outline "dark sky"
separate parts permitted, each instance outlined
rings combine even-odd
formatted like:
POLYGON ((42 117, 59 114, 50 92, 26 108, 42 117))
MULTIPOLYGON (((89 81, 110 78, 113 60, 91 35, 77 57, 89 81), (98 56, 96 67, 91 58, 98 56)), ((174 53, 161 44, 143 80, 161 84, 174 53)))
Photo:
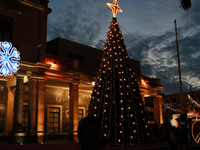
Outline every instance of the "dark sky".
MULTIPOLYGON (((179 0, 118 0, 119 7, 123 10, 123 13, 117 13, 117 20, 120 25, 124 40, 129 56, 133 59, 141 61, 141 74, 149 77, 161 79, 161 85, 166 88, 162 93, 169 94, 180 93, 178 70, 177 56, 174 19, 176 19, 177 23, 180 57, 183 92, 190 92, 190 84, 192 87, 192 91, 200 90, 200 18, 199 20, 200 12, 200 1, 196 0, 192 0, 192 8, 188 11, 181 10, 179 0)), ((62 0, 49 0, 49 6, 52 10, 52 13, 48 17, 48 27, 47 42, 57 37, 61 37, 69 40, 83 44, 103 50, 104 49, 104 45, 112 18, 112 14, 110 8, 105 4, 108 2, 113 4, 113 0, 68 0, 70 1, 62 0)))

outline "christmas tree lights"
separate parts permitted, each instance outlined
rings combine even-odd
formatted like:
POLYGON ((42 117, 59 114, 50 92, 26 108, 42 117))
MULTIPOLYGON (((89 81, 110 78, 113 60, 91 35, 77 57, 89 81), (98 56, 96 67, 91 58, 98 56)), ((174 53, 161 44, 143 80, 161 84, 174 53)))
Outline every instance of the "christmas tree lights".
MULTIPOLYGON (((109 31, 108 31, 101 63, 100 64, 99 70, 96 82, 91 97, 88 114, 98 118, 101 122, 102 130, 103 128, 102 139, 108 140, 108 145, 146 145, 151 144, 151 130, 149 126, 148 121, 146 117, 146 113, 140 92, 137 79, 133 71, 131 63, 127 53, 126 48, 120 27, 116 19, 116 16, 113 15, 113 19, 110 23, 109 31)), ((117 9, 119 4, 116 4, 117 9)), ((116 0, 113 2, 117 2, 116 0)))

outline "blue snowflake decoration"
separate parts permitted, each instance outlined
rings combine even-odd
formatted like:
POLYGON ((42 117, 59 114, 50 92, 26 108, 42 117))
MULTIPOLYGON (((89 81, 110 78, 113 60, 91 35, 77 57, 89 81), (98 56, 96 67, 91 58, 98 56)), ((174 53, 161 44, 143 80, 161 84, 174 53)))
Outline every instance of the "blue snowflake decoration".
POLYGON ((0 73, 1 77, 3 75, 5 76, 10 75, 15 72, 19 69, 19 62, 18 62, 20 59, 20 54, 15 47, 12 47, 12 44, 8 42, 4 41, 5 42, 0 42, 0 73))

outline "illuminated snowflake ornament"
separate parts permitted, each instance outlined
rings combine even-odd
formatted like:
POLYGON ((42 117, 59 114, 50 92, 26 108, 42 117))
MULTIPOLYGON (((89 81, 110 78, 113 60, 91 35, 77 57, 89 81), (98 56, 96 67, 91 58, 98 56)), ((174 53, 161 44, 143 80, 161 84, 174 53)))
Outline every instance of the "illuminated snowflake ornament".
POLYGON ((15 72, 19 69, 19 62, 18 62, 20 59, 20 54, 15 47, 12 47, 12 44, 8 42, 4 41, 5 42, 0 42, 0 75, 3 76, 1 75, 5 76, 10 75, 15 72))

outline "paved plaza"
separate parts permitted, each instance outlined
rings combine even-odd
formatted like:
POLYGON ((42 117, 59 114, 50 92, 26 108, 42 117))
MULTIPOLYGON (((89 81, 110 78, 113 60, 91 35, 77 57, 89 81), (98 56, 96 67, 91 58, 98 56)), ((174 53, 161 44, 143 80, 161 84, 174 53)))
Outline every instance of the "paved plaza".
MULTIPOLYGON (((27 144, 20 145, 22 144, 14 144, 0 143, 0 150, 63 150, 81 150, 81 146, 76 142, 60 141, 48 141, 41 144, 37 143, 27 144)), ((157 143, 157 144, 149 146, 115 146, 105 147, 100 150, 169 150, 167 143, 157 143)), ((199 150, 200 148, 200 146, 196 145, 190 145, 188 149, 189 150, 199 150)))

